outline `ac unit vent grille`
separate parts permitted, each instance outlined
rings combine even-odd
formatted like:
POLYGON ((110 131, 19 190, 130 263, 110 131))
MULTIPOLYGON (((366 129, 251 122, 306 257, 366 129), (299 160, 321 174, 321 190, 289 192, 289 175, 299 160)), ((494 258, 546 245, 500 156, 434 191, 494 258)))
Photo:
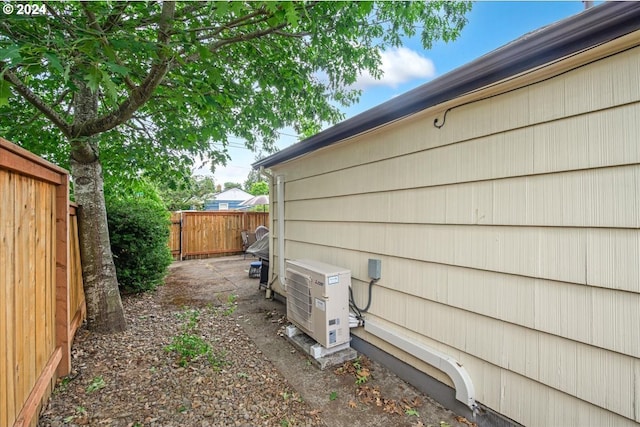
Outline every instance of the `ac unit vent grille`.
POLYGON ((349 270, 336 266, 309 259, 287 260, 285 274, 287 297, 287 318, 293 324, 322 346, 326 348, 335 347, 349 342, 350 338, 349 326, 348 295, 351 275, 349 270))
POLYGON ((311 332, 313 331, 312 312, 312 301, 310 285, 311 285, 311 278, 288 268, 287 285, 287 290, 288 306, 290 310, 289 315, 293 317, 301 326, 306 328, 311 332))

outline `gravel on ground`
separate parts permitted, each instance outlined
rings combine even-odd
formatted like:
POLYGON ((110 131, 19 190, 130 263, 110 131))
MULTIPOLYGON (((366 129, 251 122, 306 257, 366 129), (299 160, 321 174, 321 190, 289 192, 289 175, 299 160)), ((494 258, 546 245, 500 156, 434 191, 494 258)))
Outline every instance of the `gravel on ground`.
POLYGON ((272 364, 242 331, 232 312, 235 305, 190 309, 169 310, 157 302, 153 293, 126 297, 123 301, 128 321, 128 331, 110 335, 92 334, 83 328, 77 333, 72 354, 73 373, 60 380, 47 407, 43 410, 39 425, 55 427, 66 425, 149 426, 281 426, 291 425, 314 426, 324 425, 319 417, 297 394, 272 364), (167 349, 172 343, 173 338, 185 334, 200 337, 211 345, 213 357, 209 358, 202 356, 182 366, 177 353, 167 349), (185 332, 190 319, 197 313, 198 318, 196 326, 185 332))
POLYGON ((154 292, 122 297, 128 324, 126 332, 108 335, 91 333, 84 327, 78 331, 72 349, 72 371, 69 376, 59 379, 50 399, 43 407, 38 425, 42 427, 82 426, 146 427, 199 426, 272 426, 276 427, 303 426, 348 427, 371 426, 416 427, 466 427, 474 424, 445 409, 376 363, 361 356, 354 362, 321 371, 287 341, 283 333, 286 321, 284 304, 264 298, 264 293, 256 290, 257 279, 248 279, 246 261, 239 256, 223 259, 183 261, 172 265, 165 285, 154 292))

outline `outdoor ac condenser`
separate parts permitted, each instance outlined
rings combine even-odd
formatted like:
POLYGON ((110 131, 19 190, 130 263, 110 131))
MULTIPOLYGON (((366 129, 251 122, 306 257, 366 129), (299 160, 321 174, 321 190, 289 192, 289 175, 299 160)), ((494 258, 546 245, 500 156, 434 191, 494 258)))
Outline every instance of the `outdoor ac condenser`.
POLYGON ((349 270, 317 261, 306 260, 288 260, 286 266, 287 319, 325 348, 331 348, 349 342, 349 290, 351 275, 349 270))

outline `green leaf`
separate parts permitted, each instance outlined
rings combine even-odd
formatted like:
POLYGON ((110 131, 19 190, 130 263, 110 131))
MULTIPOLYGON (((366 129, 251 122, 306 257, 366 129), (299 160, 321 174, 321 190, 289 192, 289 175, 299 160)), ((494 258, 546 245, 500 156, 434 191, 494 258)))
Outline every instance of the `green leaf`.
POLYGON ((229 3, 230 2, 222 0, 224 1, 217 1, 215 2, 216 10, 216 14, 220 16, 224 15, 229 9, 229 3))
POLYGON ((237 16, 244 12, 248 12, 243 10, 244 8, 244 3, 239 1, 232 1, 230 2, 229 3, 230 9, 233 14, 237 16))
POLYGON ((299 23, 299 13, 295 5, 291 3, 287 2, 284 6, 287 22, 293 27, 297 27, 299 23))
POLYGON ((62 74, 64 74, 64 70, 62 65, 59 59, 55 54, 51 53, 45 53, 44 56, 46 57, 53 68, 62 74))
POLYGON ((86 81, 88 86, 92 92, 96 92, 98 90, 102 75, 99 69, 94 67, 90 69, 90 72, 84 76, 84 80, 86 81))
POLYGON ((0 77, 0 107, 4 106, 9 104, 9 98, 11 94, 10 85, 9 83, 5 81, 0 77))
POLYGON ((129 68, 120 65, 112 62, 108 62, 104 65, 111 71, 122 76, 127 76, 130 72, 129 68))
POLYGON ((118 91, 116 86, 112 80, 107 72, 101 70, 101 83, 105 90, 107 96, 112 100, 117 100, 118 95, 118 91))
POLYGON ((23 59, 20 54, 20 49, 18 45, 10 45, 8 48, 0 49, 0 61, 7 61, 11 63, 15 63, 19 62, 23 59))
POLYGON ((70 70, 70 64, 67 64, 63 72, 63 77, 65 85, 69 80, 70 70))
POLYGON ((264 5, 265 8, 268 12, 273 13, 278 10, 278 2, 266 2, 264 5))
POLYGON ((209 49, 205 46, 201 44, 198 44, 196 48, 201 60, 206 60, 211 59, 212 55, 209 49))

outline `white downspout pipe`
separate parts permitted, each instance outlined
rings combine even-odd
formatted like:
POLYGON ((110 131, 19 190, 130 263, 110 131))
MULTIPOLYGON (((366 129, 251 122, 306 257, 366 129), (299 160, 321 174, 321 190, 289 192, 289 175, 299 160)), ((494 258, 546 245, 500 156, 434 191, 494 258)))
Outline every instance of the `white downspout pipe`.
POLYGON ((277 235, 278 241, 278 262, 279 280, 282 287, 286 290, 285 275, 285 235, 284 230, 285 224, 284 207, 285 203, 284 196, 284 175, 277 175, 276 178, 277 212, 277 227, 278 231, 277 235))
MULTIPOLYGON (((273 194, 275 186, 274 185, 274 179, 273 175, 266 170, 262 165, 259 170, 259 174, 264 176, 268 179, 269 183, 270 199, 270 212, 273 212, 273 194)), ((266 287, 265 296, 266 300, 272 298, 272 292, 271 285, 275 280, 275 275, 271 272, 272 277, 268 278, 268 283, 266 287)), ((269 250, 269 265, 274 265, 273 260, 274 256, 273 251, 269 250)), ((270 249, 273 248, 273 233, 269 233, 269 245, 270 249)), ((269 218, 270 218, 269 229, 274 230, 273 217, 270 213, 269 218)))
POLYGON ((447 355, 437 350, 431 348, 423 344, 411 341, 409 337, 404 336, 396 331, 367 319, 364 330, 404 351, 446 373, 453 380, 457 400, 461 402, 471 409, 475 415, 478 408, 475 399, 475 390, 471 378, 466 370, 458 361, 447 355))

